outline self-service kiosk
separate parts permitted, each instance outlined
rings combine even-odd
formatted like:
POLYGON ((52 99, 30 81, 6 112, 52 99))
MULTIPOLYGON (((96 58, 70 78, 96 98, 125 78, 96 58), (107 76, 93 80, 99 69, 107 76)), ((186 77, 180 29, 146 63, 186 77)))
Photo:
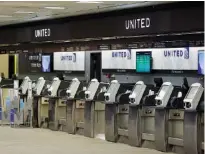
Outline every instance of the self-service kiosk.
POLYGON ((184 113, 184 137, 183 135, 184 150, 186 154, 200 154, 204 153, 204 89, 200 83, 195 83, 193 84, 192 84, 186 96, 183 101, 184 103, 185 112, 184 113))
POLYGON ((105 99, 105 138, 107 141, 116 142, 120 142, 127 143, 128 139, 127 141, 128 132, 127 130, 128 128, 128 123, 129 103, 129 95, 134 85, 135 84, 129 84, 125 83, 121 84, 116 80, 112 80, 110 85, 107 91, 104 95, 105 99))
POLYGON ((61 85, 61 90, 66 88, 69 86, 64 83, 66 82, 62 82, 58 77, 55 77, 53 80, 51 85, 48 90, 47 96, 44 96, 48 98, 48 127, 49 129, 57 131, 59 128, 59 117, 58 113, 59 114, 57 110, 60 109, 57 107, 65 106, 64 101, 60 100, 59 99, 58 95, 60 91, 60 87, 61 85))
POLYGON ((183 140, 184 132, 183 134, 184 117, 184 113, 183 100, 188 91, 189 88, 188 83, 186 77, 185 79, 184 77, 182 86, 174 86, 169 82, 167 82, 163 83, 158 95, 156 96, 155 123, 155 145, 157 150, 162 151, 172 151, 178 153, 183 153, 184 150, 183 145, 183 140))
POLYGON ((46 81, 43 77, 42 77, 38 78, 38 79, 35 85, 32 90, 33 98, 33 127, 40 127, 38 119, 38 113, 40 110, 41 104, 42 92, 45 85, 46 81))
MULTIPOLYGON (((34 104, 36 104, 35 102, 37 102, 38 106, 37 105, 38 109, 38 114, 37 112, 38 116, 37 115, 38 119, 38 126, 41 128, 48 128, 48 110, 49 98, 46 96, 50 94, 50 92, 49 91, 53 81, 48 81, 47 79, 44 84, 44 79, 42 77, 39 81, 38 79, 39 83, 39 86, 41 81, 44 85, 40 94, 39 96, 40 89, 40 87, 37 94, 37 89, 34 90, 34 100, 34 104)), ((38 84, 38 82, 36 86, 37 88, 38 84)), ((36 114, 35 112, 34 110, 34 114, 36 114)), ((34 116, 35 118, 35 115, 34 116)))
MULTIPOLYGON (((96 135, 102 135, 104 134, 104 129, 102 129, 106 126, 104 125, 105 119, 105 104, 97 100, 103 99, 99 95, 103 93, 107 90, 109 84, 108 83, 98 82, 98 80, 96 79, 92 79, 89 84, 88 88, 85 92, 85 96, 84 121, 84 136, 93 138, 98 136, 96 135)), ((101 137, 99 136, 97 137, 101 137)))
POLYGON ((67 90, 67 101, 66 105, 67 119, 67 127, 68 133, 73 134, 85 135, 84 134, 84 114, 85 96, 85 92, 87 88, 87 83, 83 82, 80 82, 77 78, 73 79, 68 89, 67 90))
POLYGON ((46 100, 44 100, 44 102, 46 101, 46 105, 48 102, 48 111, 47 109, 48 116, 47 123, 48 128, 53 129, 53 130, 58 127, 56 126, 58 125, 55 120, 56 119, 55 116, 55 104, 57 99, 57 95, 58 89, 60 85, 61 81, 58 77, 55 77, 52 81, 51 85, 48 87, 47 88, 44 92, 46 100))
POLYGON ((154 131, 154 121, 155 101, 155 97, 160 88, 162 84, 163 83, 162 78, 154 78, 155 86, 153 85, 144 84, 144 82, 142 81, 138 81, 135 85, 130 95, 129 96, 129 113, 128 132, 129 144, 133 146, 144 147, 152 147, 149 145, 152 145, 154 141, 153 137, 154 131))
POLYGON ((76 124, 78 123, 79 121, 79 123, 83 121, 84 109, 84 105, 83 101, 81 104, 81 98, 82 100, 85 96, 84 93, 86 89, 86 85, 82 82, 80 82, 77 78, 73 78, 71 82, 69 87, 68 88, 66 92, 67 96, 66 101, 66 118, 67 132, 70 134, 75 134, 76 132, 77 126, 81 126, 76 124))
POLYGON ((57 101, 55 105, 55 111, 53 112, 55 115, 56 120, 55 118, 55 120, 58 126, 59 127, 55 129, 57 130, 58 129, 61 131, 67 132, 67 123, 66 119, 67 115, 66 109, 67 97, 67 93, 68 87, 69 87, 71 82, 69 81, 62 80, 60 85, 59 88, 57 96, 57 101))
MULTIPOLYGON (((19 88, 19 99, 15 99, 13 105, 16 107, 14 107, 15 112, 14 117, 15 124, 20 125, 24 124, 25 125, 32 125, 32 120, 30 120, 32 116, 32 83, 31 79, 27 76, 23 79, 23 81, 19 88), (18 107, 19 105, 19 109, 18 107)), ((17 84, 14 90, 16 90, 18 86, 17 84)), ((20 83, 15 83, 18 84, 20 83)))

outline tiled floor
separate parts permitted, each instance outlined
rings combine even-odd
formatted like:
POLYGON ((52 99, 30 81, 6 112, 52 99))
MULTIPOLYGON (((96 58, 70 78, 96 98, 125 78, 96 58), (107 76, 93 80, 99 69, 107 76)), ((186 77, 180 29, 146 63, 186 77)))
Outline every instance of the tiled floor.
POLYGON ((0 125, 0 154, 57 154, 162 154, 164 153, 153 150, 141 148, 132 147, 128 145, 112 143, 98 139, 94 139, 88 138, 82 136, 74 135, 70 135, 66 133, 62 132, 54 132, 49 130, 43 129, 35 129, 19 128, 1 127, 0 125))

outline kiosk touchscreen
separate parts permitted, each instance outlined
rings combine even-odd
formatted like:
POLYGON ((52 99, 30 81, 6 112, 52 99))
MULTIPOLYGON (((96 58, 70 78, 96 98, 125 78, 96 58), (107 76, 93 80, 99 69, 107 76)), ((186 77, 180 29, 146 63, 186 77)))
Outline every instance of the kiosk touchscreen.
POLYGON ((130 101, 129 102, 130 104, 134 104, 139 105, 141 100, 146 88, 146 86, 143 81, 138 81, 135 85, 130 95, 129 96, 130 101))
POLYGON ((170 98, 171 95, 174 88, 170 82, 165 82, 164 84, 163 82, 161 89, 160 87, 159 93, 156 97, 155 99, 156 101, 156 105, 159 107, 166 107, 170 98))
POLYGON ((184 102, 184 106, 185 110, 196 110, 202 95, 204 90, 201 84, 199 83, 196 83, 192 84, 186 96, 185 97, 184 102))

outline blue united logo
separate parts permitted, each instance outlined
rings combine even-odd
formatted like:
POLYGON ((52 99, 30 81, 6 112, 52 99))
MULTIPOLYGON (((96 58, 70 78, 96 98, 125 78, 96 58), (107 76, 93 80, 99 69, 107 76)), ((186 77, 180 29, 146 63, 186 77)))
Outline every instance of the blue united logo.
POLYGON ((61 56, 61 61, 71 61, 76 62, 76 53, 74 53, 71 55, 61 56))
POLYGON ((189 59, 189 48, 184 48, 182 49, 168 49, 164 50, 164 56, 167 57, 184 57, 184 59, 189 59))
POLYGON ((118 51, 112 52, 112 57, 115 58, 124 58, 131 59, 131 50, 126 50, 128 51, 118 51))

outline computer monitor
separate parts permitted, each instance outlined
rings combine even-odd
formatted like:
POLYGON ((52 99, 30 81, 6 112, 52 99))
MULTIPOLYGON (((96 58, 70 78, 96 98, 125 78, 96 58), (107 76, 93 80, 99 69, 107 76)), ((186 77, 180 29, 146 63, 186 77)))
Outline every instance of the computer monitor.
POLYGON ((150 73, 152 68, 151 69, 152 65, 152 61, 151 52, 136 52, 136 72, 139 73, 150 73))
POLYGON ((205 54, 204 56, 204 50, 199 50, 198 53, 198 74, 200 75, 204 75, 204 58, 205 54))
POLYGON ((42 55, 42 72, 51 72, 51 55, 42 55))

